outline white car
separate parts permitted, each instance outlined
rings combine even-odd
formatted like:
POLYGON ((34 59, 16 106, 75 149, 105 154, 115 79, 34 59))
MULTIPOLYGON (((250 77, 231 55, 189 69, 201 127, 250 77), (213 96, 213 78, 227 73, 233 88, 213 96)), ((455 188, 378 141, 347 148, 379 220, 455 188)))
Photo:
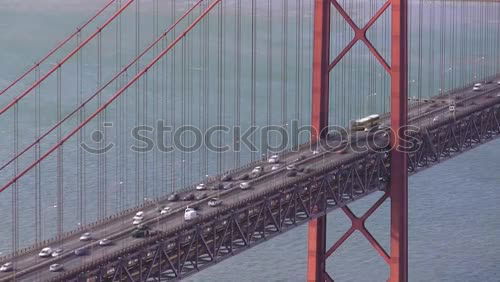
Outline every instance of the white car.
POLYGON ((205 190, 206 189, 206 185, 203 183, 201 183, 196 186, 196 190, 201 191, 201 190, 205 190))
POLYGON ((480 84, 482 83, 476 83, 475 85, 474 83, 473 90, 473 91, 477 91, 481 90, 482 85, 480 84))
POLYGON ((498 83, 496 84, 500 85, 500 80, 496 82, 498 83))
POLYGON ((51 255, 53 257, 57 257, 61 255, 63 251, 63 249, 62 248, 58 248, 54 250, 53 251, 51 255))
POLYGON ((161 216, 162 215, 168 214, 171 210, 171 208, 167 206, 163 208, 160 212, 161 216))
POLYGON ((192 220, 196 218, 197 218, 197 213, 195 209, 194 208, 190 208, 188 206, 185 210, 184 219, 187 221, 192 220))
POLYGON ((256 166, 252 171, 252 173, 257 174, 257 173, 261 173, 263 170, 264 169, 260 166, 256 166))
POLYGON ((280 165, 278 164, 274 164, 271 169, 273 171, 278 170, 280 167, 280 165))
POLYGON ((453 112, 452 113, 456 111, 455 105, 450 105, 449 108, 449 112, 453 112))
POLYGON ((140 212, 137 212, 133 218, 135 220, 140 220, 144 219, 144 212, 142 211, 138 211, 140 212))
POLYGON ((111 245, 112 241, 110 239, 106 238, 105 238, 99 241, 99 243, 100 246, 107 246, 111 245))
POLYGON ((132 223, 134 225, 138 225, 142 223, 142 219, 136 218, 134 216, 134 219, 132 223))
POLYGON ((58 263, 50 265, 49 270, 49 271, 53 272, 57 272, 62 270, 63 269, 63 265, 61 264, 56 264, 58 263))
POLYGON ((40 257, 44 257, 42 258, 49 257, 52 255, 52 249, 49 247, 45 247, 47 248, 44 248, 40 251, 39 256, 40 257))
POLYGON ((291 171, 292 170, 296 170, 297 169, 295 165, 293 164, 289 164, 291 165, 287 165, 286 168, 287 170, 291 171))
POLYGON ((268 163, 278 163, 279 161, 279 156, 277 155, 272 155, 270 158, 269 156, 268 163))
POLYGON ((0 268, 0 272, 9 272, 13 270, 13 266, 12 262, 6 262, 8 263, 4 263, 0 268))
POLYGON ((313 149, 312 154, 315 155, 319 154, 319 151, 318 150, 314 150, 313 149))
POLYGON ((251 186, 249 182, 244 182, 240 183, 240 187, 243 191, 244 190, 251 188, 251 186))
POLYGON ((91 233, 89 232, 85 232, 87 233, 82 234, 79 239, 81 240, 79 241, 88 241, 92 239, 91 233))
POLYGON ((218 198, 211 198, 208 202, 208 206, 211 207, 216 207, 222 204, 222 200, 218 198))

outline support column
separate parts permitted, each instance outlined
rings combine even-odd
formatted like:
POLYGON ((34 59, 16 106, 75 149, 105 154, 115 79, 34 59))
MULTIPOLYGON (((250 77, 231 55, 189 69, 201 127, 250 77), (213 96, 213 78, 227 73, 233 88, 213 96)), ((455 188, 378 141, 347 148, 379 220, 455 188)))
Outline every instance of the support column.
POLYGON ((329 72, 328 68, 330 60, 330 9, 331 7, 330 0, 315 0, 313 51, 312 104, 312 114, 311 118, 312 134, 311 138, 314 143, 327 133, 323 131, 328 125, 329 103, 329 72))
POLYGON ((407 18, 408 11, 407 0, 392 0, 392 30, 391 39, 392 43, 391 60, 391 126, 392 132, 397 134, 392 136, 391 169, 390 195, 391 199, 391 244, 390 275, 389 282, 406 282, 408 279, 408 183, 407 154, 400 149, 406 145, 403 139, 403 130, 407 125, 407 110, 408 83, 407 79, 408 71, 407 18))
MULTIPOLYGON (((312 143, 316 142, 326 135, 325 129, 328 125, 329 103, 329 72, 328 68, 330 60, 330 0, 315 0, 314 23, 313 62, 312 94, 311 139, 312 143)), ((325 281, 325 272, 326 230, 326 215, 315 219, 309 222, 308 231, 308 260, 307 281, 325 281)))
POLYGON ((308 229, 308 258, 307 281, 311 282, 318 281, 325 281, 325 267, 326 259, 325 255, 326 247, 326 215, 315 219, 309 222, 308 229))

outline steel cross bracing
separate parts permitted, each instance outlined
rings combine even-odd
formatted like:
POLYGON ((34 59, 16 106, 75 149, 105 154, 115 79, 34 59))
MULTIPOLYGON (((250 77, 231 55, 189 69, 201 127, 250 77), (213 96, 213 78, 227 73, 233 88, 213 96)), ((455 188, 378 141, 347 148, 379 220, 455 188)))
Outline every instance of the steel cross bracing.
MULTIPOLYGON (((354 223, 346 233, 325 255, 330 256, 344 239, 357 230, 370 240, 375 248, 385 260, 389 261, 389 255, 376 242, 364 226, 365 219, 389 196, 388 186, 390 178, 390 155, 384 152, 371 151, 357 154, 342 162, 332 163, 319 167, 310 175, 291 179, 265 193, 253 195, 250 200, 246 200, 207 215, 192 223, 187 223, 174 230, 156 235, 139 243, 61 274, 52 281, 85 281, 90 278, 99 281, 144 281, 150 278, 159 278, 176 280, 198 271, 300 225, 338 208, 342 208, 354 223), (382 197, 362 217, 356 217, 346 205, 376 191, 385 191, 382 197)), ((486 96, 483 103, 469 108, 438 122, 427 124, 411 134, 417 140, 413 144, 414 152, 409 153, 408 164, 408 173, 415 173, 494 138, 500 136, 500 97, 486 96)))
POLYGON ((408 88, 407 80, 408 70, 407 38, 408 18, 407 0, 387 0, 375 13, 361 29, 351 17, 336 0, 315 0, 313 66, 312 109, 312 142, 324 137, 328 128, 329 100, 330 91, 329 86, 330 74, 333 68, 339 63, 358 41, 362 41, 390 76, 391 80, 391 121, 390 125, 393 133, 390 141, 393 146, 391 153, 391 168, 393 176, 390 184, 391 188, 360 218, 356 217, 346 206, 342 209, 351 220, 353 226, 326 252, 326 217, 321 217, 310 222, 309 226, 308 253, 308 281, 334 281, 326 269, 326 260, 338 247, 344 243, 355 230, 359 230, 383 258, 390 267, 390 281, 407 281, 408 248, 407 243, 408 215, 407 154, 394 148, 406 146, 402 138, 407 124, 408 114, 407 96, 408 88), (391 248, 390 255, 385 251, 365 227, 365 221, 387 198, 391 198, 391 248), (391 67, 366 36, 367 32, 389 7, 391 7, 391 67), (354 37, 337 56, 334 60, 330 62, 330 31, 331 9, 332 5, 354 31, 354 37))

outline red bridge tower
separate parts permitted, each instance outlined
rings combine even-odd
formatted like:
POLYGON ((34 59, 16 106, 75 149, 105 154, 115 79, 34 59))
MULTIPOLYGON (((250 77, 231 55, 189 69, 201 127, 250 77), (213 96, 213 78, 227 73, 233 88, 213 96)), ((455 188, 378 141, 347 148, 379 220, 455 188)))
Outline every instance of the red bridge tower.
MULTIPOLYGON (((347 13, 336 0, 315 0, 312 101, 312 142, 316 141, 326 134, 325 130, 328 126, 329 102, 329 76, 331 71, 358 41, 364 42, 370 51, 389 74, 391 79, 391 128, 393 133, 391 137, 392 148, 404 147, 404 142, 401 138, 403 129, 407 124, 407 73, 408 69, 407 46, 408 13, 407 0, 388 0, 362 28, 358 27, 347 13), (391 62, 390 66, 366 37, 366 32, 389 7, 391 8, 391 62), (332 6, 336 9, 354 31, 354 37, 334 60, 330 61, 330 23, 332 6)), ((395 282, 406 282, 408 278, 408 183, 407 157, 406 153, 393 149, 391 153, 391 173, 390 188, 362 217, 356 217, 347 206, 342 208, 352 222, 352 226, 336 243, 327 250, 326 245, 326 214, 310 221, 308 229, 308 266, 307 281, 333 281, 332 277, 326 272, 326 259, 356 230, 360 231, 375 249, 384 259, 390 267, 390 276, 388 281, 395 282), (391 198, 390 235, 390 254, 387 253, 365 227, 365 221, 387 198, 391 198)))

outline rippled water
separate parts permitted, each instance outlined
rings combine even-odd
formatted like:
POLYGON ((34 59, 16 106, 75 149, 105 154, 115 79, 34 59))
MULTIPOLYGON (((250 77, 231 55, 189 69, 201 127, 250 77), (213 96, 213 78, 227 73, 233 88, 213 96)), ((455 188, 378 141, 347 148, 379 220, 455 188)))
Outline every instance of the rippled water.
MULTIPOLYGON (((496 140, 410 178, 410 276, 412 281, 500 281, 500 222, 499 193, 500 177, 496 166, 500 158, 500 142, 496 140)), ((31 0, 0 0, 0 89, 51 47, 96 9, 94 4, 104 1, 62 0, 39 1, 31 0)), ((306 226, 302 226, 191 277, 190 281, 304 281, 306 262, 306 226)), ((387 273, 382 260, 359 234, 355 234, 339 252, 328 261, 328 270, 338 281, 384 281, 387 273)), ((341 98, 360 89, 354 79, 343 84, 335 84, 334 96, 337 103, 332 119, 338 123, 346 122, 346 116, 359 114, 355 109, 367 112, 378 110, 383 111, 385 102, 380 96, 373 101, 364 100, 358 96, 352 100, 341 98)), ((492 19, 483 26, 479 25, 479 14, 472 18, 475 5, 468 3, 454 7, 458 13, 470 11, 470 17, 465 20, 454 19, 455 23, 469 36, 457 40, 473 39, 482 29, 495 33, 499 27, 499 19, 492 19)), ((44 238, 51 237, 55 230, 53 202, 55 191, 54 183, 50 181, 44 185, 43 214, 44 238)), ((10 248, 10 193, 1 193, 0 198, 0 209, 9 215, 0 218, 0 226, 9 226, 0 230, 0 252, 7 252, 10 248)), ((371 232, 387 247, 388 207, 387 203, 367 222, 371 232)), ((438 50, 439 41, 436 36, 431 52, 424 51, 424 61, 423 96, 439 92, 439 76, 432 76, 432 71, 424 65, 432 58, 430 54, 438 50)), ((20 222, 22 245, 33 240, 32 215, 33 201, 22 200, 22 209, 20 222)), ((337 211, 329 215, 329 238, 332 244, 349 225, 345 217, 337 211)), ((2 161, 6 159, 4 152, 10 152, 8 135, 10 128, 11 116, 5 116, 0 121, 0 152, 2 161)), ((476 75, 483 70, 475 66, 466 70, 448 70, 457 77, 449 79, 444 87, 449 88, 476 75)), ((65 198, 66 205, 65 226, 68 230, 74 227, 76 194, 66 193, 65 198)), ((419 94, 418 77, 415 71, 418 62, 413 51, 413 70, 410 74, 411 95, 419 94)), ((114 192, 110 203, 114 210, 134 204, 131 199, 120 206, 115 198, 116 184, 114 178, 109 180, 114 192)), ((361 212, 369 203, 376 200, 375 195, 354 203, 353 210, 361 212)), ((279 71, 279 54, 275 56, 276 64, 273 86, 279 91, 281 75, 279 71)), ((32 199, 31 182, 20 190, 21 199, 32 199)), ((303 78, 304 108, 308 105, 308 78, 303 78)), ((91 187, 87 194, 91 208, 96 198, 95 189, 91 187)), ((483 63, 490 72, 499 67, 492 61, 483 63)), ((481 61, 482 51, 478 50, 470 62, 481 61)), ((425 28, 439 29, 439 24, 426 22, 425 28)), ((384 89, 384 81, 372 86, 376 91, 384 89)), ((49 112, 54 101, 48 100, 44 110, 49 112)), ((193 171, 189 179, 199 180, 199 173, 193 171)), ((294 82, 291 74, 289 91, 294 92, 294 82)), ((493 44, 491 49, 485 47, 484 52, 498 52, 493 44)), ((249 84, 248 80, 242 82, 244 89, 248 90, 249 84)), ((276 1, 274 8, 279 11, 281 1, 276 1)), ((355 65, 361 62, 348 59, 347 63, 355 65)), ((259 62, 265 62, 265 55, 260 53, 259 62)), ((263 100, 258 100, 258 108, 264 108, 263 100)), ((93 89, 95 85, 87 85, 86 93, 93 89)), ((349 9, 360 8, 357 1, 349 9)), ((87 75, 91 78, 93 68, 89 67, 87 75)), ((372 88, 370 80, 366 80, 366 88, 372 88)), ((303 18, 310 20, 310 15, 306 11, 303 18)), ((76 187, 67 184, 70 193, 76 187)), ((0 181, 10 176, 0 174, 0 181)), ((500 5, 491 2, 492 10, 500 5)), ((430 44, 425 36, 422 45, 430 44)), ((259 83, 257 87, 265 88, 265 83, 259 83)), ((258 117, 258 122, 265 120, 263 115, 258 117)), ((209 163, 215 167, 215 162, 212 158, 209 163)), ((290 14, 294 11, 291 3, 290 14)), ((289 73, 294 73, 292 65, 289 73)), ((418 35, 413 31, 412 38, 418 35)), ((338 72, 337 78, 344 74, 338 72)), ((2 106, 6 100, 0 100, 2 106)), ((262 97, 266 92, 259 92, 262 97)), ((459 55, 458 48, 454 54, 459 55)))

